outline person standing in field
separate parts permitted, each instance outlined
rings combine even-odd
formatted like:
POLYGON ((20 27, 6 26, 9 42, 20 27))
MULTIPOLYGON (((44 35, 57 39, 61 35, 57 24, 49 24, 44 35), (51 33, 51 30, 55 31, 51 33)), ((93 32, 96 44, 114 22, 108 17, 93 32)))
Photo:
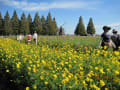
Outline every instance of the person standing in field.
POLYGON ((116 46, 115 49, 113 46, 113 51, 115 51, 119 49, 120 43, 120 35, 118 33, 117 35, 117 30, 115 29, 114 28, 112 32, 113 34, 111 37, 112 40, 116 46))
POLYGON ((21 35, 17 35, 17 39, 20 43, 22 39, 23 41, 24 36, 20 34, 21 35))
POLYGON ((29 33, 27 37, 28 39, 28 43, 32 42, 31 41, 31 34, 29 33))
POLYGON ((20 42, 20 36, 18 34, 17 37, 18 42, 20 42))
POLYGON ((33 35, 33 39, 37 46, 37 38, 38 36, 36 30, 33 35))
POLYGON ((103 29, 104 31, 101 36, 101 40, 102 42, 101 43, 102 49, 107 50, 110 46, 111 48, 111 46, 115 48, 116 47, 114 43, 112 42, 111 37, 108 33, 111 28, 107 26, 104 26, 103 29))

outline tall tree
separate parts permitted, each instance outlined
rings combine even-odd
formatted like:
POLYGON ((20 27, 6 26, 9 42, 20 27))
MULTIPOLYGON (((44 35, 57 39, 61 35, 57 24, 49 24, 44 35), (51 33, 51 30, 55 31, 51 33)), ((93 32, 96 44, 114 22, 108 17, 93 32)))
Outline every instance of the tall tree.
POLYGON ((29 26, 28 22, 24 13, 23 13, 21 17, 20 26, 20 34, 24 34, 25 35, 29 33, 30 31, 29 30, 29 26))
POLYGON ((11 26, 11 22, 10 17, 8 11, 7 11, 5 16, 4 17, 4 34, 6 35, 10 35, 12 31, 11 26))
POLYGON ((53 35, 53 30, 52 32, 53 28, 52 21, 51 13, 49 11, 46 22, 47 26, 48 35, 53 35))
POLYGON ((1 13, 0 14, 0 35, 3 35, 3 19, 1 13))
POLYGON ((35 17, 33 23, 33 30, 37 32, 39 34, 43 33, 42 32, 42 25, 39 14, 38 15, 38 11, 35 15, 35 17))
POLYGON ((43 15, 41 18, 41 23, 44 24, 45 24, 45 17, 43 15))
POLYGON ((28 14, 28 18, 27 18, 29 25, 30 33, 32 33, 32 19, 30 14, 28 14))
POLYGON ((88 34, 92 35, 95 34, 95 29, 92 18, 90 18, 87 28, 87 34, 88 34))
POLYGON ((15 35, 19 34, 19 21, 16 11, 14 11, 11 21, 12 23, 12 34, 15 35))
POLYGON ((85 26, 84 27, 82 16, 80 16, 79 23, 78 23, 74 33, 77 35, 85 36, 86 35, 85 26))
POLYGON ((45 31, 47 30, 46 21, 44 16, 41 17, 42 29, 42 35, 46 35, 47 32, 45 31))
POLYGON ((53 30, 53 35, 57 35, 58 31, 58 29, 55 17, 54 16, 53 20, 52 24, 53 22, 52 26, 53 24, 53 29, 52 32, 53 30))

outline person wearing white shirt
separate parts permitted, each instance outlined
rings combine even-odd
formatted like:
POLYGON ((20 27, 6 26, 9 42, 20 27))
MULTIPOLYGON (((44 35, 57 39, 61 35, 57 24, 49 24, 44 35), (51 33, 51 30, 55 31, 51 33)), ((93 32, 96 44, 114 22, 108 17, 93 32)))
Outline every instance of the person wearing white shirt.
POLYGON ((33 39, 37 46, 37 38, 38 36, 36 30, 33 35, 33 39))

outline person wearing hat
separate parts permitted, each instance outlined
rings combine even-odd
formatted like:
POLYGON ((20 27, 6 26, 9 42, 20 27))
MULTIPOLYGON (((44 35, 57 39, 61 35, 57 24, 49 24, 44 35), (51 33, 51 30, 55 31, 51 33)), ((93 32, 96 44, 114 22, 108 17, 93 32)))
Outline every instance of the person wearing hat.
POLYGON ((117 30, 115 29, 114 28, 112 32, 113 34, 111 37, 112 40, 116 46, 115 49, 113 46, 113 51, 115 51, 119 49, 119 35, 117 34, 117 30))
POLYGON ((110 46, 116 47, 114 43, 112 42, 111 37, 108 33, 111 28, 107 26, 104 26, 103 29, 104 31, 101 36, 101 40, 102 42, 101 43, 102 49, 106 50, 110 47, 112 47, 110 46))

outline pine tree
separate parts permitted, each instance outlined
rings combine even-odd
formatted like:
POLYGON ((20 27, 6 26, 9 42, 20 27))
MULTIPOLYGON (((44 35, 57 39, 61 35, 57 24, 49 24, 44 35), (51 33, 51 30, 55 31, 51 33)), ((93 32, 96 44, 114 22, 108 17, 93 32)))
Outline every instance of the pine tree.
POLYGON ((35 17, 33 23, 33 30, 37 32, 38 34, 42 34, 42 25, 39 14, 38 15, 38 11, 35 15, 35 17))
POLYGON ((1 13, 0 14, 0 35, 3 35, 3 19, 1 13))
POLYGON ((87 34, 88 34, 92 35, 95 34, 95 29, 92 18, 90 18, 87 28, 87 34))
POLYGON ((30 33, 32 33, 32 19, 30 14, 28 14, 28 18, 27 18, 29 25, 30 33))
POLYGON ((49 11, 47 18, 47 22, 46 20, 47 24, 46 22, 47 26, 48 35, 53 35, 53 30, 52 32, 53 28, 52 21, 51 13, 49 11))
POLYGON ((45 17, 43 15, 41 18, 41 23, 44 24, 45 24, 45 17))
POLYGON ((5 16, 4 19, 4 35, 10 35, 12 31, 11 26, 11 22, 10 17, 8 11, 7 11, 5 16))
POLYGON ((30 31, 29 30, 29 26, 28 22, 24 13, 23 13, 21 17, 20 26, 20 34, 24 34, 25 35, 29 33, 30 31))
POLYGON ((57 22, 56 24, 55 16, 53 19, 53 23, 52 21, 53 25, 53 29, 52 32, 53 30, 53 35, 57 35, 58 31, 57 22))
POLYGON ((86 34, 85 27, 83 23, 82 16, 80 16, 79 22, 74 33, 77 35, 85 36, 86 34))
POLYGON ((42 35, 46 35, 46 31, 47 27, 45 23, 46 23, 45 18, 44 16, 41 17, 42 29, 42 35))
POLYGON ((14 11, 11 21, 12 23, 12 32, 13 30, 12 34, 15 35, 19 34, 19 21, 16 11, 14 11))

